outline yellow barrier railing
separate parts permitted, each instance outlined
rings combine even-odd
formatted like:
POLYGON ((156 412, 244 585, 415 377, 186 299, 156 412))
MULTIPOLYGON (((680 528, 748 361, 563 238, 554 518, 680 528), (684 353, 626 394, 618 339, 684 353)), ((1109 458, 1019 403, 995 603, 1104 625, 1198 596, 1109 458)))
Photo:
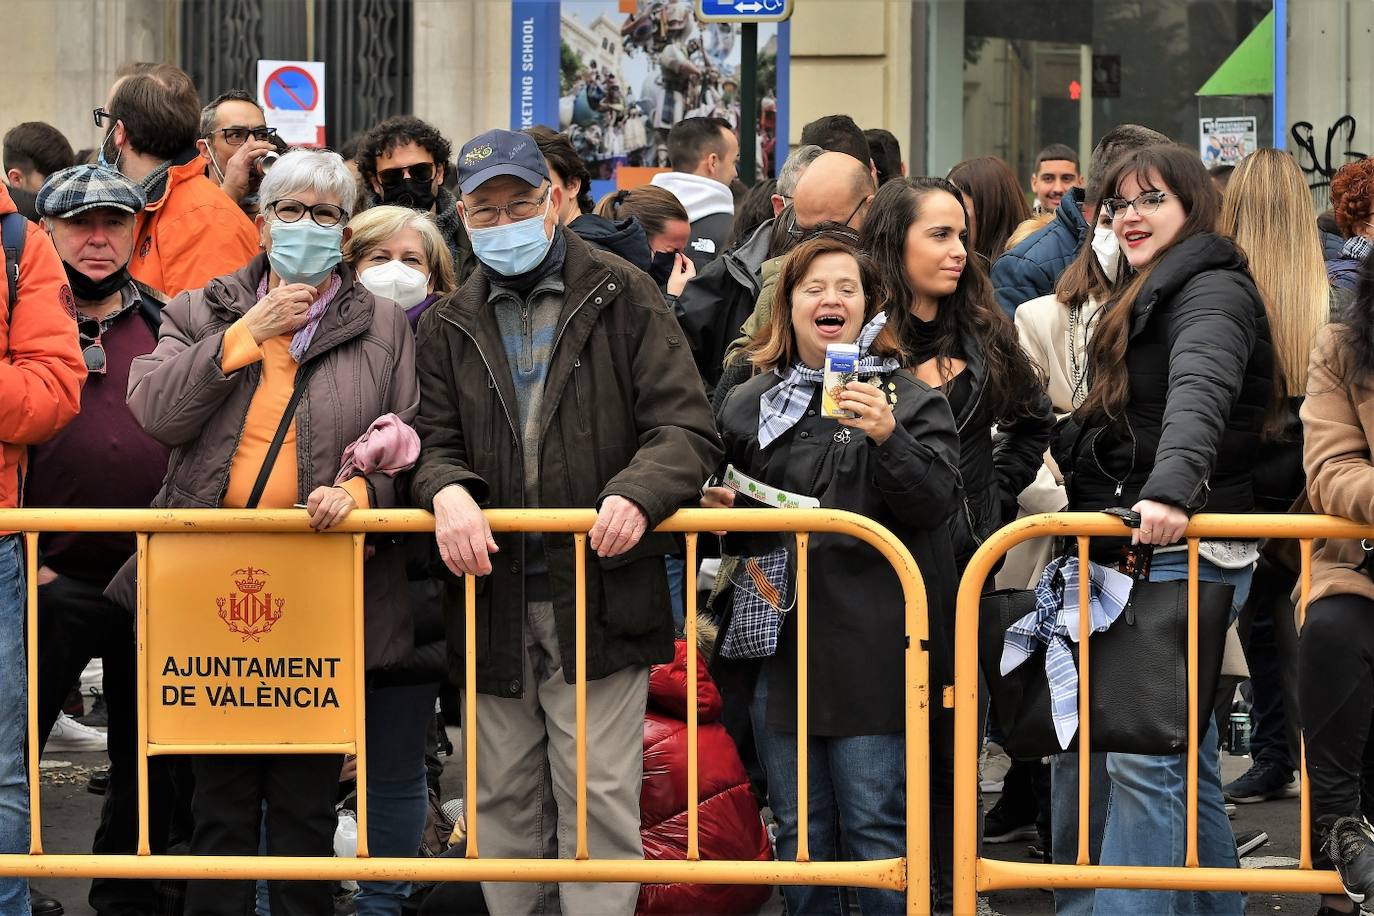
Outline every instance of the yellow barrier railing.
POLYGON ((1088 576, 1079 577, 1079 739, 1078 845, 1075 864, 1018 863, 980 857, 978 846, 979 665, 978 652, 979 605, 985 582, 1004 553, 1024 541, 1046 536, 1075 538, 1080 562, 1087 563, 1090 538, 1130 534, 1118 517, 1099 513, 1057 513, 1024 517, 990 536, 973 557, 960 585, 957 609, 955 690, 955 743, 954 913, 974 914, 976 893, 1017 888, 1111 888, 1292 893, 1343 893, 1336 873, 1312 870, 1310 839, 1310 803, 1304 755, 1301 770, 1301 844, 1299 870, 1202 868, 1197 863, 1197 746, 1199 738, 1197 660, 1198 546, 1202 538, 1253 540, 1266 538, 1300 540, 1301 558, 1299 628, 1310 596, 1313 539, 1357 539, 1374 536, 1372 530, 1335 517, 1308 515, 1197 515, 1186 530, 1189 570, 1188 680, 1187 841, 1184 867, 1133 867, 1089 864, 1089 820, 1090 736, 1089 705, 1090 625, 1088 576))
POLYGON ((28 582, 29 779, 32 829, 30 854, 0 854, 0 876, 225 879, 700 883, 858 886, 906 891, 908 914, 929 913, 928 676, 926 599, 920 574, 912 555, 893 534, 865 517, 834 510, 681 510, 656 530, 685 534, 687 581, 685 592, 688 698, 697 696, 696 575, 699 532, 795 532, 798 547, 797 644, 798 848, 796 862, 706 861, 699 857, 697 716, 688 714, 688 850, 683 861, 595 860, 588 855, 586 810, 585 575, 587 536, 597 514, 589 509, 492 510, 486 515, 493 532, 572 533, 576 563, 576 856, 569 860, 480 859, 477 800, 475 578, 466 578, 465 711, 467 859, 368 858, 366 851, 366 754, 362 726, 361 564, 364 534, 432 532, 433 516, 417 510, 356 511, 323 538, 342 536, 353 539, 357 718, 352 739, 312 745, 198 745, 189 752, 244 752, 338 753, 349 748, 358 752, 359 858, 148 855, 147 754, 188 752, 188 748, 150 748, 147 733, 147 570, 149 542, 156 534, 197 532, 272 534, 309 533, 305 512, 260 510, 64 510, 0 509, 0 531, 22 531, 26 543, 28 582), (38 768, 37 697, 37 535, 54 531, 131 532, 138 535, 140 576, 139 684, 139 855, 46 854, 42 849, 38 768), (807 686, 807 543, 811 533, 848 535, 873 547, 892 565, 904 589, 907 818, 907 854, 905 858, 858 862, 811 862, 808 853, 807 686))

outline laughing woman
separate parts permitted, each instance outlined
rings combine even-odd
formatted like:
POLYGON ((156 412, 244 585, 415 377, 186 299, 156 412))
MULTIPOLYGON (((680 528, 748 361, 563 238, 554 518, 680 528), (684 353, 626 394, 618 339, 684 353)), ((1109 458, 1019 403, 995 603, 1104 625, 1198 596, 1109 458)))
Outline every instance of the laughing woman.
MULTIPOLYGON (((721 406, 718 422, 730 465, 770 486, 817 499, 821 507, 852 511, 888 528, 909 547, 922 573, 930 609, 931 646, 946 645, 951 638, 956 577, 947 524, 956 506, 957 435, 946 399, 899 368, 898 347, 879 311, 872 268, 843 241, 820 238, 800 244, 782 265, 778 300, 791 308, 777 308, 748 349, 758 374, 733 390, 721 406), (861 352, 860 379, 847 384, 837 402, 856 416, 837 420, 822 416, 822 369, 828 344, 857 342, 861 352)), ((875 550, 848 536, 812 535, 809 550, 809 841, 812 860, 836 860, 842 847, 859 861, 905 856, 904 657, 904 601, 897 575, 875 550)), ((779 822, 778 859, 797 857, 796 614, 787 615, 776 649, 759 676, 752 714, 757 745, 767 771, 770 805, 779 822)), ((789 914, 839 913, 841 901, 837 888, 789 886, 783 888, 789 914)), ((902 893, 860 888, 857 895, 865 915, 903 911, 902 893)), ((743 540, 728 552, 756 557, 779 544, 774 537, 743 540)), ((732 489, 708 488, 704 507, 734 505, 732 489)))

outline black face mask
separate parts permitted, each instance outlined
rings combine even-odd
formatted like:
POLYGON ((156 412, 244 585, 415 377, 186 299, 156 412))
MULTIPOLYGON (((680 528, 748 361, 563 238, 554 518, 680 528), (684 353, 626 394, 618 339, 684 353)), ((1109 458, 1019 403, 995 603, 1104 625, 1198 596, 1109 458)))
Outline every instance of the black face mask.
POLYGON ((652 252, 649 274, 659 287, 665 287, 670 278, 676 265, 678 253, 673 251, 652 252))
POLYGON ((433 208, 436 198, 433 179, 423 181, 412 178, 405 178, 399 185, 383 187, 380 198, 382 203, 403 206, 419 211, 426 212, 433 208))
POLYGON ((94 280, 70 265, 64 262, 63 265, 73 294, 77 300, 88 302, 102 302, 121 289, 132 280, 126 264, 108 276, 100 280, 94 280))

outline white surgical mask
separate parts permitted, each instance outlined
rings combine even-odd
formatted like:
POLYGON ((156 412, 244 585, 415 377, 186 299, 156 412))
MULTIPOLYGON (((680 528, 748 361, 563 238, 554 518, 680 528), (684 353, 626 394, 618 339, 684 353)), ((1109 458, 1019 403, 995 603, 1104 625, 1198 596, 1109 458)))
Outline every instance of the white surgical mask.
POLYGON ((376 296, 393 300, 404 309, 408 309, 422 301, 427 295, 429 278, 423 273, 397 260, 392 260, 382 264, 367 268, 360 272, 359 279, 364 286, 376 296))
POLYGON ((1094 229, 1092 248, 1101 266, 1109 279, 1115 279, 1120 256, 1120 243, 1112 228, 1099 226, 1094 229))

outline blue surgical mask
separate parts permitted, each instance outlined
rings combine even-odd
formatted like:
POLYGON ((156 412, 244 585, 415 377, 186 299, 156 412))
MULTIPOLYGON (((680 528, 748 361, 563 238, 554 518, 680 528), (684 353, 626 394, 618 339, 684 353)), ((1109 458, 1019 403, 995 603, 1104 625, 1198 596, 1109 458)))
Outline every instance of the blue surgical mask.
POLYGON ((115 128, 113 123, 99 146, 97 164, 101 167, 113 171, 117 171, 119 163, 122 157, 122 150, 118 150, 115 159, 113 163, 109 162, 105 151, 112 140, 115 128))
POLYGON ((268 255, 272 270, 285 282, 318 286, 340 262, 343 230, 341 226, 321 227, 308 216, 295 222, 289 223, 274 219, 270 223, 271 248, 268 255))
POLYGON ((511 277, 523 274, 537 266, 544 258, 552 243, 552 239, 545 234, 544 224, 551 201, 543 214, 528 219, 488 228, 468 229, 474 253, 481 262, 504 276, 511 277))

